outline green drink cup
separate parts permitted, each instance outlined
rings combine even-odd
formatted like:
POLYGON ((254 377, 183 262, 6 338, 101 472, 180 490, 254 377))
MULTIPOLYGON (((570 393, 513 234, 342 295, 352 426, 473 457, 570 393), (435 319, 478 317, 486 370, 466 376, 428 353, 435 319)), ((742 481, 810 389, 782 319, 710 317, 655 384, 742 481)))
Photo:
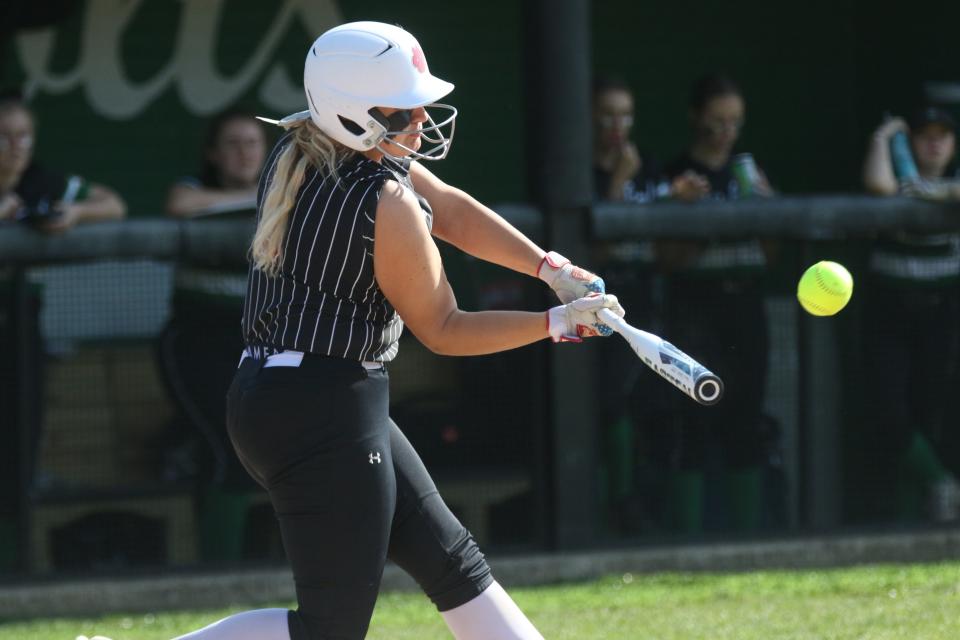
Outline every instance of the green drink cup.
POLYGON ((742 153, 735 155, 732 159, 732 171, 738 184, 741 198, 748 198, 756 195, 756 186, 760 180, 759 171, 751 153, 742 153))

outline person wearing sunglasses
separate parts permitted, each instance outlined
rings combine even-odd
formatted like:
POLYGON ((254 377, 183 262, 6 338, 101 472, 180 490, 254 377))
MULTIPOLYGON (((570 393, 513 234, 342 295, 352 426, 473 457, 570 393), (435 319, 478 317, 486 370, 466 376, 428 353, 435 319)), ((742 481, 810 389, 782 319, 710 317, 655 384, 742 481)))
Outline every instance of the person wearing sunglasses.
POLYGON ((320 36, 306 53, 304 84, 307 109, 274 122, 286 130, 267 159, 258 190, 258 225, 251 244, 251 264, 241 325, 245 348, 227 397, 227 430, 239 458, 252 477, 266 489, 276 513, 296 587, 298 609, 262 609, 238 614, 181 637, 185 640, 360 640, 366 636, 387 558, 412 575, 434 603, 457 640, 540 640, 540 634, 495 579, 475 540, 444 503, 419 456, 389 414, 389 364, 398 354, 398 338, 406 325, 429 350, 449 356, 478 355, 508 350, 548 338, 558 342, 579 342, 586 337, 613 333, 596 315, 603 307, 624 314, 615 297, 605 294, 603 281, 553 252, 548 253, 466 193, 440 180, 420 162, 443 159, 450 152, 456 108, 439 103, 454 87, 431 74, 418 40, 401 28, 375 21, 339 25, 320 36), (564 303, 546 311, 461 311, 447 280, 433 236, 443 239, 468 254, 547 282, 564 303))
POLYGON ((633 138, 635 111, 634 95, 625 81, 614 75, 599 75, 594 78, 592 90, 593 110, 593 177, 595 198, 600 201, 627 202, 642 204, 672 198, 687 201, 696 201, 706 194, 708 187, 706 180, 690 171, 668 180, 663 174, 660 165, 652 154, 640 152, 633 138))
POLYGON ((42 166, 34 157, 36 134, 35 120, 27 104, 17 91, 0 92, 0 220, 22 221, 44 232, 51 233, 63 232, 80 223, 120 219, 126 215, 126 204, 113 190, 103 185, 89 182, 77 175, 68 175, 42 166))

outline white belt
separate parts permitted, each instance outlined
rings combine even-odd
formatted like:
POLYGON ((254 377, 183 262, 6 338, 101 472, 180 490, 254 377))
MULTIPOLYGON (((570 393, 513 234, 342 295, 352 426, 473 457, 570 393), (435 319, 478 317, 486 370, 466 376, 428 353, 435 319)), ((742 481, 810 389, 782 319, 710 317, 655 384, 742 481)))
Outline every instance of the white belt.
MULTIPOLYGON (((264 365, 265 368, 274 367, 299 367, 301 364, 305 355, 304 352, 289 350, 285 350, 282 352, 274 354, 268 356, 264 365)), ((361 365, 366 369, 371 370, 381 370, 384 366, 382 362, 368 361, 361 361, 361 365)), ((244 350, 241 357, 240 364, 245 359, 253 356, 248 350, 244 350)))

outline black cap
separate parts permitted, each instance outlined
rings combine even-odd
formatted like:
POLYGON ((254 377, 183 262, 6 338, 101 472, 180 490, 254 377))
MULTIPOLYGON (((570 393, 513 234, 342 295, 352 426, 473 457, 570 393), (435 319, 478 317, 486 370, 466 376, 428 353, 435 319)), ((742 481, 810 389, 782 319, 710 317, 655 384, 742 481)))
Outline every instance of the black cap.
POLYGON ((917 110, 912 116, 909 122, 912 131, 916 131, 929 125, 934 124, 940 125, 952 131, 956 131, 956 125, 955 121, 948 111, 936 106, 926 106, 917 110))

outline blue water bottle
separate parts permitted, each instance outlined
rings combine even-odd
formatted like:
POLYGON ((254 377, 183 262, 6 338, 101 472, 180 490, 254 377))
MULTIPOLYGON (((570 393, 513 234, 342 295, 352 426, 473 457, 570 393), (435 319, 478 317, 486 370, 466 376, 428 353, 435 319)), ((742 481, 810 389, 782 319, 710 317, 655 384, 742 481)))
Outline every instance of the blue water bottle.
POLYGON ((895 174, 901 184, 917 181, 919 178, 919 173, 911 151, 907 134, 903 131, 897 131, 890 140, 890 151, 895 174))

